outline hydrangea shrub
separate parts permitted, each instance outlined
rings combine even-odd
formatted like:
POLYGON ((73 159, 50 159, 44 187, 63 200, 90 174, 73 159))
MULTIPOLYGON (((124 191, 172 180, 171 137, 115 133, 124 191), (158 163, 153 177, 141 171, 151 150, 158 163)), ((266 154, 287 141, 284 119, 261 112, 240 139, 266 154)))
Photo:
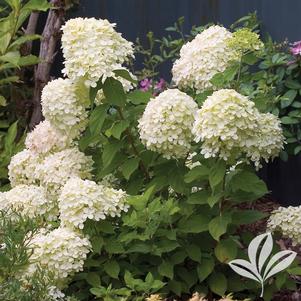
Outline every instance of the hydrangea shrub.
MULTIPOLYGON (((65 60, 64 74, 69 78, 53 80, 45 87, 42 94, 42 103, 45 119, 26 139, 26 149, 14 156, 9 167, 9 174, 13 190, 0 195, 3 200, 15 189, 29 192, 24 201, 12 196, 7 203, 22 214, 36 214, 48 221, 49 217, 48 209, 57 210, 50 223, 34 236, 31 242, 33 251, 27 275, 41 267, 52 275, 54 293, 60 295, 56 289, 65 289, 67 294, 77 295, 81 301, 96 298, 108 300, 141 300, 157 292, 167 296, 179 296, 197 291, 205 295, 221 297, 229 292, 256 291, 252 283, 242 283, 227 266, 227 262, 234 259, 248 241, 237 232, 240 225, 254 222, 264 216, 261 212, 240 210, 237 206, 240 202, 252 201, 268 193, 264 182, 257 177, 255 168, 260 168, 262 159, 266 161, 277 156, 282 149, 284 140, 278 119, 272 115, 260 113, 248 96, 227 87, 219 90, 218 76, 242 58, 245 50, 257 52, 261 46, 257 37, 243 33, 241 39, 220 26, 209 27, 191 42, 183 46, 180 59, 173 66, 175 87, 156 95, 140 90, 129 90, 138 83, 122 64, 133 55, 132 44, 121 37, 107 20, 77 18, 69 21, 63 27, 62 43, 65 60), (43 199, 31 196, 33 188, 43 192, 43 199), (203 100, 195 96, 204 91, 208 94, 203 100), (44 211, 45 200, 48 206, 44 211), (236 42, 230 43, 232 37, 236 42)), ((291 285, 289 280, 282 285, 291 285)))

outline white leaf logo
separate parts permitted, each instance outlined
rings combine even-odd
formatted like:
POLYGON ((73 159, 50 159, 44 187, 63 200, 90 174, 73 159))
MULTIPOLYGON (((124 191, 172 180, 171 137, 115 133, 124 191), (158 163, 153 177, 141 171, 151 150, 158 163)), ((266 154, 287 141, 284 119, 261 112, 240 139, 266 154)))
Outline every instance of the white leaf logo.
POLYGON ((248 256, 250 261, 248 261, 241 259, 232 260, 229 264, 232 269, 237 273, 242 276, 256 281, 260 283, 262 288, 260 297, 263 297, 264 289, 264 285, 265 281, 274 275, 287 268, 294 260, 297 254, 296 252, 288 250, 279 252, 274 255, 269 261, 267 261, 272 253, 273 245, 273 241, 271 233, 266 233, 258 236, 253 239, 249 245, 248 250, 248 256))

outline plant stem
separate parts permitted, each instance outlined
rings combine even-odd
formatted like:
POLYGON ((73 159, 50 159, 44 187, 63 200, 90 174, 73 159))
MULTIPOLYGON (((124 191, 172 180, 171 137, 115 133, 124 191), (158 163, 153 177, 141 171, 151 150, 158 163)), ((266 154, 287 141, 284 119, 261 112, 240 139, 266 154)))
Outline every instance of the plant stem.
MULTIPOLYGON (((150 176, 148 172, 146 167, 143 162, 135 145, 133 136, 132 135, 131 131, 127 128, 125 131, 127 136, 128 141, 130 144, 132 148, 134 153, 140 160, 139 165, 141 170, 142 170, 145 175, 147 179, 150 179, 150 176)), ((117 110, 121 119, 124 120, 125 120, 123 113, 120 107, 117 107, 117 110)))

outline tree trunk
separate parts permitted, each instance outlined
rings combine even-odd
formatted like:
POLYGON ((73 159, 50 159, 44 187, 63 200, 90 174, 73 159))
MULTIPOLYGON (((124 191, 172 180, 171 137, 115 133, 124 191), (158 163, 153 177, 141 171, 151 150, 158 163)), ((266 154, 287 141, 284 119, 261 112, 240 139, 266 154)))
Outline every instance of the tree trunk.
POLYGON ((63 22, 65 13, 64 6, 64 1, 60 0, 51 0, 50 2, 53 4, 54 8, 49 11, 45 26, 42 35, 42 40, 41 40, 39 56, 41 62, 38 65, 35 70, 34 79, 35 83, 33 99, 32 100, 32 113, 29 128, 31 131, 43 118, 42 114, 41 99, 41 93, 44 87, 50 79, 50 72, 53 61, 56 54, 57 43, 60 37, 60 29, 63 22))

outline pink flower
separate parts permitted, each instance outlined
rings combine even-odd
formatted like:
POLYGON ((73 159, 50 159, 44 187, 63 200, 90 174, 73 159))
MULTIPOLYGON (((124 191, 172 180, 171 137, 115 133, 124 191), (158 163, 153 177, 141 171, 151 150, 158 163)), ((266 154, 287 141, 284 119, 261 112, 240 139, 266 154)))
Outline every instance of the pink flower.
POLYGON ((147 78, 146 78, 141 81, 140 82, 140 90, 145 92, 149 90, 150 88, 151 90, 152 84, 152 80, 147 78))
POLYGON ((157 82, 155 86, 155 90, 157 90, 157 92, 160 92, 164 90, 166 86, 166 81, 162 78, 158 81, 160 82, 157 82))
POLYGON ((293 43, 292 46, 294 46, 290 48, 291 53, 296 56, 299 55, 301 55, 301 41, 297 41, 293 43))

